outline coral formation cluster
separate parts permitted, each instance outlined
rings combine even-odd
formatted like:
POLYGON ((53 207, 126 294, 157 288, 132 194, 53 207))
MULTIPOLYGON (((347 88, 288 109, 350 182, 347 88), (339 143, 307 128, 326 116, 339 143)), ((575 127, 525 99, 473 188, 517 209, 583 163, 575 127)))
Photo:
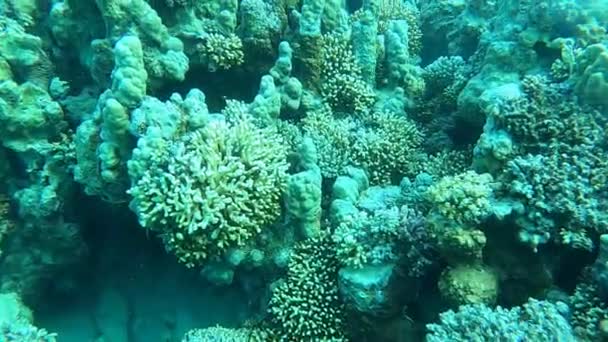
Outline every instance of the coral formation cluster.
POLYGON ((176 340, 185 334, 184 341, 512 341, 602 341, 608 337, 608 5, 606 1, 324 0, 0 0, 0 293, 0 341, 54 341, 56 335, 39 328, 20 300, 35 309, 50 307, 47 297, 106 293, 109 282, 122 294, 115 317, 100 309, 91 318, 99 326, 117 316, 125 331, 95 328, 89 341, 176 340), (140 251, 177 260, 156 265, 188 274, 188 285, 242 292, 248 313, 231 312, 234 322, 204 322, 176 311, 174 321, 163 318, 172 336, 141 337, 144 321, 132 311, 144 294, 161 301, 152 289, 129 289, 131 279, 118 281, 97 269, 106 263, 143 272, 140 251), (111 255, 118 246, 130 251, 130 256, 111 255), (95 274, 96 284, 84 284, 90 274, 95 274))

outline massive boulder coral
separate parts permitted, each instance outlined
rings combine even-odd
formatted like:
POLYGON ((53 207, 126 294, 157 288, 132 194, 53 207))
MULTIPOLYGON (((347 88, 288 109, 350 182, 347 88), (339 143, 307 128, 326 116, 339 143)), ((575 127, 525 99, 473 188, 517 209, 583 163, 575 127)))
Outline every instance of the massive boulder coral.
POLYGON ((604 44, 595 44, 586 48, 577 59, 577 67, 581 76, 576 81, 576 90, 579 95, 586 102, 590 104, 597 105, 608 106, 608 96, 605 95, 608 93, 608 47, 604 44))
POLYGON ((53 66, 47 53, 44 49, 44 42, 40 37, 30 34, 16 21, 5 16, 0 16, 0 77, 0 81, 13 79, 20 83, 28 81, 42 87, 46 87, 51 77, 53 70, 53 66))
POLYGON ((129 134, 130 112, 140 104, 146 94, 146 83, 148 75, 144 67, 144 55, 139 37, 127 35, 118 40, 114 48, 115 66, 112 73, 111 88, 100 95, 95 110, 90 119, 83 121, 76 130, 76 154, 78 163, 74 171, 75 179, 84 185, 86 194, 95 195, 100 195, 107 200, 116 202, 125 200, 125 192, 129 183, 125 164, 129 157, 134 144, 132 136, 129 134))

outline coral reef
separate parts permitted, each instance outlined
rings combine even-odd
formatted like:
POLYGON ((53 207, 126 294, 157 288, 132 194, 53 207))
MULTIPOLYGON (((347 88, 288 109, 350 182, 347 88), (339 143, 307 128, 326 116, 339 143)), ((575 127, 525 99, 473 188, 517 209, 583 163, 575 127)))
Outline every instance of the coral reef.
POLYGON ((0 341, 141 341, 433 341, 496 340, 599 341, 608 339, 608 3, 604 1, 550 0, 203 0, 0 0, 0 292, 0 312, 19 306, 21 314, 0 322, 0 341), (18 298, 39 314, 35 322, 18 298))

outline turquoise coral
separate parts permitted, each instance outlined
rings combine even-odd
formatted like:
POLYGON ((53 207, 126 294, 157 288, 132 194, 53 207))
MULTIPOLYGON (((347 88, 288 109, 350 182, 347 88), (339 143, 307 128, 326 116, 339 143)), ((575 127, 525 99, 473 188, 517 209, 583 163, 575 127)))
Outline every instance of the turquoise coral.
POLYGON ((273 290, 268 310, 277 339, 291 341, 310 340, 347 341, 344 330, 345 318, 345 312, 338 293, 337 274, 338 261, 334 253, 331 241, 325 235, 316 238, 307 240, 296 246, 289 262, 287 278, 279 282, 273 290))
POLYGON ((564 303, 553 304, 549 302, 531 299, 521 307, 516 307, 509 310, 499 307, 494 310, 482 304, 467 305, 460 307, 457 312, 448 311, 440 315, 440 323, 428 325, 429 333, 426 338, 427 342, 452 341, 471 341, 502 340, 500 341, 544 340, 575 341, 572 330, 567 321, 567 312, 563 312, 564 303))

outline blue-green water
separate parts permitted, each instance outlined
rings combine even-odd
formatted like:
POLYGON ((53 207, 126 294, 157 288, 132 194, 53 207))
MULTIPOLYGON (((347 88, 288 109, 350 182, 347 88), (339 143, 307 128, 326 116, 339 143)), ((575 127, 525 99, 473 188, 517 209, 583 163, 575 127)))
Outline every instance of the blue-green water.
POLYGON ((605 341, 608 334, 608 1, 345 0, 0 0, 0 341, 130 342, 147 341, 605 341))

